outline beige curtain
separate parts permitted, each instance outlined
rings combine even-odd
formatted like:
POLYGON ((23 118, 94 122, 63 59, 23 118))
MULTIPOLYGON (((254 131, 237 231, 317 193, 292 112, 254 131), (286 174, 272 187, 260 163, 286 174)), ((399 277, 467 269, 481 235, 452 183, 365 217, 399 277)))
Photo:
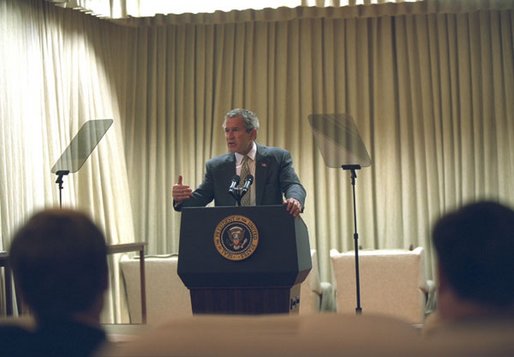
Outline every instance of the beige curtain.
MULTIPOLYGON (((424 246, 428 252, 427 269, 431 277, 433 256, 429 238, 431 224, 441 213, 466 201, 487 197, 514 204, 514 136, 514 95, 513 5, 502 1, 496 7, 488 1, 482 10, 431 11, 431 6, 394 15, 388 5, 378 12, 367 8, 347 16, 332 9, 310 11, 294 10, 303 16, 266 20, 267 11, 259 12, 253 20, 243 16, 242 21, 178 21, 157 17, 151 21, 127 22, 122 26, 35 0, 0 0, 0 46, 2 59, 0 97, 1 182, 0 216, 3 249, 7 249, 13 229, 36 208, 58 204, 57 189, 50 168, 84 121, 97 118, 114 118, 114 125, 81 170, 65 178, 63 202, 88 211, 105 229, 111 243, 146 240, 149 254, 178 252, 180 215, 171 208, 171 187, 181 173, 186 183, 196 187, 202 180, 205 160, 226 151, 221 125, 224 113, 232 107, 246 107, 257 112, 261 120, 258 142, 290 149, 299 176, 308 190, 304 219, 310 231, 311 247, 318 249, 322 280, 330 281, 329 249, 353 250, 353 219, 350 177, 345 171, 327 168, 311 134, 307 118, 310 113, 351 113, 373 160, 372 166, 358 171, 356 188, 359 243, 364 249, 424 246)), ((110 296, 111 318, 119 319, 122 312, 115 305, 120 296, 119 290, 110 296)))
POLYGON ((152 252, 176 252, 178 248, 179 216, 171 208, 170 189, 180 173, 193 188, 201 182, 205 160, 226 150, 221 127, 223 115, 229 108, 241 106, 257 111, 263 124, 257 139, 262 143, 284 147, 292 152, 296 168, 309 193, 303 218, 310 229, 311 244, 320 254, 321 273, 324 280, 330 280, 328 249, 353 250, 353 221, 351 189, 349 175, 341 170, 327 168, 313 140, 307 118, 310 113, 348 113, 353 116, 373 160, 373 165, 358 172, 356 191, 359 243, 364 248, 403 248, 420 245, 428 249, 427 269, 431 277, 430 225, 441 213, 468 200, 486 197, 512 202, 514 158, 512 151, 514 78, 513 74, 512 11, 489 10, 468 13, 385 16, 361 18, 333 18, 321 17, 272 22, 265 21, 218 24, 186 24, 140 27, 134 49, 136 75, 123 96, 132 104, 122 115, 126 122, 127 167, 130 173, 130 186, 138 190, 133 194, 137 235, 147 234, 152 252))
MULTIPOLYGON (((112 86, 109 67, 117 54, 111 50, 109 43, 121 34, 119 27, 70 11, 56 11, 40 1, 1 1, 0 3, 0 82, 0 140, 1 144, 0 179, 0 216, 2 240, 0 248, 7 250, 14 230, 36 210, 46 207, 59 205, 58 187, 51 169, 80 127, 87 120, 110 118, 115 122, 79 172, 64 176, 62 204, 88 212, 104 230, 110 244, 134 241, 132 213, 117 98, 112 86)), ((112 294, 108 296, 106 315, 108 321, 121 314, 119 304, 113 304, 120 299, 117 265, 113 263, 112 276, 112 294)))

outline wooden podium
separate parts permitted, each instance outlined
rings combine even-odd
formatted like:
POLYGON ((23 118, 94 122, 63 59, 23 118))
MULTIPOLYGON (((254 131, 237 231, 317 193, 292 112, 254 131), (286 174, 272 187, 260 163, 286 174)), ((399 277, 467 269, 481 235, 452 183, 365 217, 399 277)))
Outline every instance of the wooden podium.
POLYGON ((305 279, 312 267, 307 227, 300 217, 294 218, 281 206, 186 208, 182 210, 178 267, 178 274, 190 292, 193 314, 252 314, 295 313, 299 312, 300 296, 300 283, 305 279))

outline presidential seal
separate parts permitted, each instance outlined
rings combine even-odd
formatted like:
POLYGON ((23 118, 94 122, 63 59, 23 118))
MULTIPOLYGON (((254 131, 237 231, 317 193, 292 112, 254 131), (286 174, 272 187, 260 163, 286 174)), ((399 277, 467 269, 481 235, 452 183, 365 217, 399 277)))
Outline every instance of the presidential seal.
POLYGON ((214 243, 217 250, 224 258, 235 261, 243 260, 252 255, 257 247, 259 240, 259 235, 256 225, 247 217, 239 215, 232 215, 223 219, 217 226, 214 233, 214 243))

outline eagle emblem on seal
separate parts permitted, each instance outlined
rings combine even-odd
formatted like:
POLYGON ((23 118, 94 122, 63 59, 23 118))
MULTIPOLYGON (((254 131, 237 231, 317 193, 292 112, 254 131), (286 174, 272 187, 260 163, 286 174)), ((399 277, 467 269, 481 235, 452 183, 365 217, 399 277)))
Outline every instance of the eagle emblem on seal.
POLYGON ((251 256, 255 251, 258 245, 259 239, 259 234, 256 226, 253 221, 247 217, 240 215, 231 215, 221 220, 215 229, 214 238, 214 243, 217 250, 224 258, 235 261, 244 260, 251 256))

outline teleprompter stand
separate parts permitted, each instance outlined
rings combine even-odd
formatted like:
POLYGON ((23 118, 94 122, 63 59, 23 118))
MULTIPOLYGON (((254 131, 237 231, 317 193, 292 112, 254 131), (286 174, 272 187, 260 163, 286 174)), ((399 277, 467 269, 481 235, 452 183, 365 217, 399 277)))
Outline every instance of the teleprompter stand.
POLYGON ((99 120, 91 120, 84 123, 70 143, 53 166, 51 172, 57 175, 56 183, 58 184, 59 194, 59 204, 62 209, 63 177, 71 173, 77 172, 82 166, 114 121, 111 119, 101 119, 99 120))
POLYGON ((359 238, 357 230, 357 217, 355 187, 357 176, 355 172, 363 167, 371 165, 371 160, 354 122, 350 115, 346 114, 311 114, 308 119, 318 146, 327 166, 333 168, 341 168, 345 171, 349 171, 351 180, 353 204, 354 232, 355 267, 356 283, 356 314, 359 315, 363 312, 360 301, 360 283, 359 260, 359 238))

